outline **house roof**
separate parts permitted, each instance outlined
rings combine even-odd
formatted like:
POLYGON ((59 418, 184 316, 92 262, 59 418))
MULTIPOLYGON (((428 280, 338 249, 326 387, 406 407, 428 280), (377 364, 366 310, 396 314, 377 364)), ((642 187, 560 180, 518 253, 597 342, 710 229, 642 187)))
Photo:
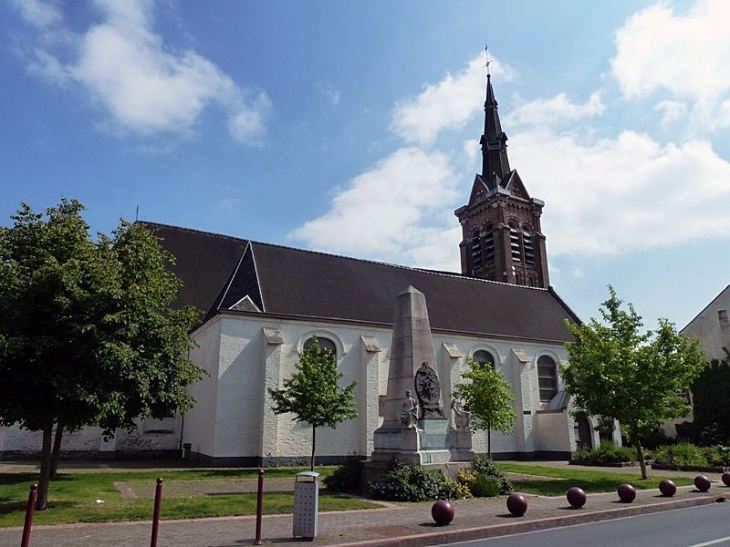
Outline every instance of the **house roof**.
POLYGON ((259 313, 300 319, 350 321, 386 325, 393 325, 396 296, 410 285, 424 293, 432 329, 467 334, 565 342, 571 338, 564 319, 579 324, 579 319, 552 289, 532 288, 478 279, 455 274, 400 266, 262 243, 151 223, 143 223, 155 230, 163 245, 178 259, 174 271, 185 283, 177 304, 192 304, 204 309, 206 322, 222 310, 251 314, 259 313))

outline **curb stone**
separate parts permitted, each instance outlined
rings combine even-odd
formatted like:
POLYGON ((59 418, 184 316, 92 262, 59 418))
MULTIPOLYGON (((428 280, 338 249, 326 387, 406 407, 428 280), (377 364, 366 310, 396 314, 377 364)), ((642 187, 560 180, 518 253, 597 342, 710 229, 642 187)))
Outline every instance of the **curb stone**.
POLYGON ((391 538, 355 542, 332 544, 328 547, 422 547, 462 542, 537 531, 560 527, 589 523, 654 513, 671 510, 708 505, 721 501, 726 501, 729 496, 709 497, 671 501, 647 505, 630 506, 603 511, 597 511, 558 517, 550 517, 507 524, 503 524, 457 530, 449 530, 391 538))

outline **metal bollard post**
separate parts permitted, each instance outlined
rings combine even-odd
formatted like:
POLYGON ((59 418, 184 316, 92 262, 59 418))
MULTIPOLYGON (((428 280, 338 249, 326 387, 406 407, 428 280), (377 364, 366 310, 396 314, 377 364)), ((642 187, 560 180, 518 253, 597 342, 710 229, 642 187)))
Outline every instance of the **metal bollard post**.
POLYGON ((38 486, 37 484, 31 484, 27 504, 25 521, 23 531, 21 543, 21 547, 28 547, 30 538, 34 508, 36 503, 38 486))
POLYGON ((157 543, 159 528, 160 511, 161 505, 162 490, 163 478, 156 478, 156 487, 154 507, 151 542, 151 547, 157 547, 157 543))
POLYGON ((263 501, 264 469, 259 469, 258 486, 257 502, 256 525, 256 537, 252 545, 262 545, 262 523, 263 501))

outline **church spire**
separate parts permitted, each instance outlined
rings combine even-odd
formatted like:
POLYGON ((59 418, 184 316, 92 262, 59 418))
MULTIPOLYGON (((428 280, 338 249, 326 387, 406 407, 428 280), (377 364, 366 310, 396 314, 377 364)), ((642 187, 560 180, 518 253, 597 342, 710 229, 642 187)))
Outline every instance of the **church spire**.
POLYGON ((475 177, 468 203, 455 211, 462 228, 463 238, 460 244, 462 275, 526 286, 548 288, 549 282, 545 237, 541 230, 542 201, 530 196, 517 171, 510 168, 507 153, 507 136, 502 130, 489 67, 491 61, 487 58, 487 73, 484 130, 480 140, 483 159, 482 172, 475 177))
POLYGON ((500 185, 510 171, 506 148, 507 136, 502 130, 498 111, 498 107, 491 81, 491 76, 488 72, 486 98, 484 106, 485 114, 484 131, 480 141, 483 159, 482 171, 481 176, 491 191, 500 185))

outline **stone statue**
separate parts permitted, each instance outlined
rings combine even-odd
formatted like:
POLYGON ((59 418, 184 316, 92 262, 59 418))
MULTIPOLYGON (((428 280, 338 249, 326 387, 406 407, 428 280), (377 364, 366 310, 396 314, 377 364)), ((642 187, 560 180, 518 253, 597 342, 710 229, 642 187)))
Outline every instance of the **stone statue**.
POLYGON ((404 401, 401 416, 401 423, 405 429, 416 429, 417 419, 418 400, 412 396, 411 390, 406 390, 405 394, 406 396, 406 401, 404 401))
POLYGON ((415 380, 416 393, 418 397, 421 410, 421 419, 444 419, 443 411, 439 404, 440 394, 440 386, 438 378, 435 371, 430 367, 428 362, 424 361, 416 373, 415 380))
POLYGON ((454 413, 454 423, 457 429, 468 429, 470 426, 470 421, 471 413, 465 410, 464 409, 458 393, 455 393, 452 400, 451 407, 454 413))

